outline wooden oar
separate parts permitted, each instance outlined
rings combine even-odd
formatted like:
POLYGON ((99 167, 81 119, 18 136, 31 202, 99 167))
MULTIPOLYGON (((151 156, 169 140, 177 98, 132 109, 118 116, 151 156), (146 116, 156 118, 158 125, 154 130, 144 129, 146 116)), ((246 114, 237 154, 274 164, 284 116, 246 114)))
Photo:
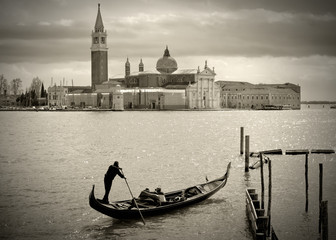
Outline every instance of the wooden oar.
MULTIPOLYGON (((146 224, 143 216, 134 197, 128 183, 126 178, 124 178, 128 188, 132 197, 132 199, 133 199, 136 206, 138 210, 144 224, 144 225, 146 224)), ((123 173, 121 169, 119 170, 123 173)))

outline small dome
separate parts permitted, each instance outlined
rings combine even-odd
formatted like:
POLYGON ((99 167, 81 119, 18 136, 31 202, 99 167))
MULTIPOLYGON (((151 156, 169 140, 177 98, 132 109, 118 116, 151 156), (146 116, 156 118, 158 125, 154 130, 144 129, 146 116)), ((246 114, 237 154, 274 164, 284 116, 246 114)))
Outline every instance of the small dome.
POLYGON ((156 67, 157 71, 158 71, 161 73, 172 73, 178 69, 176 60, 170 56, 168 48, 168 46, 167 46, 164 53, 163 57, 162 57, 159 59, 158 59, 156 67))

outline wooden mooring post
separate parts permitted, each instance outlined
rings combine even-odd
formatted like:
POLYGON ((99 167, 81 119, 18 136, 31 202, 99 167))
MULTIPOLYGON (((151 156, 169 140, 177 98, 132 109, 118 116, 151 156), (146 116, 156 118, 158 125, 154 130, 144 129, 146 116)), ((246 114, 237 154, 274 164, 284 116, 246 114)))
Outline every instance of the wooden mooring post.
POLYGON ((243 155, 244 149, 244 127, 241 127, 240 130, 240 154, 243 155))
POLYGON ((321 214, 322 220, 321 218, 322 230, 321 239, 324 240, 328 240, 328 201, 322 201, 321 204, 321 214))
POLYGON ((272 193, 272 166, 271 164, 272 162, 270 158, 268 162, 269 166, 269 179, 268 196, 268 207, 267 211, 268 221, 268 230, 267 234, 268 238, 272 233, 271 220, 271 211, 272 193))
POLYGON ((308 212, 308 154, 305 154, 305 186, 306 200, 305 211, 308 212))
POLYGON ((323 194, 323 165, 321 162, 319 165, 319 225, 318 230, 319 228, 319 233, 321 233, 321 217, 322 219, 321 212, 321 206, 323 194))
POLYGON ((308 187, 309 189, 308 180, 308 160, 309 150, 305 149, 300 149, 298 150, 286 150, 286 155, 305 155, 305 196, 306 200, 305 205, 305 211, 308 212, 308 187))
POLYGON ((249 135, 246 135, 245 138, 245 172, 249 172, 249 135))
POLYGON ((264 176, 263 165, 264 167, 263 159, 263 155, 261 152, 259 156, 260 158, 260 166, 261 182, 261 208, 264 209, 264 176))

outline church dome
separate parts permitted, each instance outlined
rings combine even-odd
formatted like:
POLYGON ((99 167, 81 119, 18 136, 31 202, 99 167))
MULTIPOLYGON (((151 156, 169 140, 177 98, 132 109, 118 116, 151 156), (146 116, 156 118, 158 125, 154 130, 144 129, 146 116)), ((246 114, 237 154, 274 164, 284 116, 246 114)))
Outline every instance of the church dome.
POLYGON ((176 60, 170 56, 169 49, 168 51, 168 46, 167 46, 164 53, 163 57, 159 58, 156 65, 157 72, 158 71, 161 73, 172 73, 178 69, 176 60))

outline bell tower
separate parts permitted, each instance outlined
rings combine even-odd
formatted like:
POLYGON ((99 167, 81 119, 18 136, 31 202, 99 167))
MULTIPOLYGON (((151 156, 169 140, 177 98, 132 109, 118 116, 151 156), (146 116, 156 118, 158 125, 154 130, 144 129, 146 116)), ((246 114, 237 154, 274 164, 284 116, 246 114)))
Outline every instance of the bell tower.
POLYGON ((100 4, 98 4, 98 11, 95 25, 91 35, 92 36, 91 55, 91 86, 92 90, 96 90, 96 84, 100 84, 103 82, 108 80, 108 57, 107 38, 107 34, 106 29, 104 32, 104 27, 100 11, 100 4))

